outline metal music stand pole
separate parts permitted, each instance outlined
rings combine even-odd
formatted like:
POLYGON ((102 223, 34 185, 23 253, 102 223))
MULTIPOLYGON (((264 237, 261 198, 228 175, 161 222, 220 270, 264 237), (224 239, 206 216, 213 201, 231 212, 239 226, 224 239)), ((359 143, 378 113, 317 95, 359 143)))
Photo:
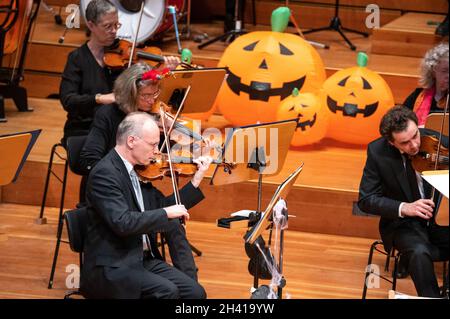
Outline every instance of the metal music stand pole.
POLYGON ((330 25, 326 27, 317 28, 309 30, 302 32, 305 34, 322 31, 329 30, 337 31, 349 46, 351 50, 356 50, 356 46, 354 46, 352 42, 347 38, 343 31, 345 31, 359 34, 365 37, 368 37, 368 33, 359 31, 357 30, 350 29, 342 26, 341 21, 339 17, 339 0, 335 0, 335 12, 334 16, 330 22, 330 25))
POLYGON ((235 38, 243 34, 247 33, 247 31, 243 30, 242 27, 242 20, 240 20, 240 12, 239 0, 235 0, 235 17, 234 15, 235 22, 235 29, 227 32, 208 41, 199 45, 197 49, 202 49, 207 46, 215 42, 222 40, 229 41, 230 39, 230 43, 235 38))

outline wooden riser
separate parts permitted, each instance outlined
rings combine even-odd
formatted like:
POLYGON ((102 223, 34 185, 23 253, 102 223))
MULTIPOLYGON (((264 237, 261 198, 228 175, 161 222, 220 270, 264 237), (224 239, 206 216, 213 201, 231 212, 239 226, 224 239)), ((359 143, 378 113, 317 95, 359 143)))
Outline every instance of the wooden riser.
MULTIPOLYGON (((29 97, 46 98, 53 94, 59 94, 60 75, 56 73, 47 72, 25 71, 24 81, 20 84, 26 88, 29 97)), ((382 76, 388 84, 392 91, 396 103, 402 103, 406 98, 418 84, 418 79, 416 76, 410 75, 382 74, 382 76)), ((204 65, 211 67, 215 66, 213 60, 198 60, 204 65)), ((329 77, 337 71, 336 69, 326 69, 327 77, 329 77)))
MULTIPOLYGON (((358 192, 309 187, 295 186, 288 197, 289 214, 297 216, 289 219, 289 229, 317 233, 372 238, 378 238, 378 218, 352 215, 353 202, 357 200, 358 192)), ((196 207, 189 211, 192 220, 215 223, 218 218, 229 217, 230 213, 244 209, 256 210, 257 200, 257 182, 247 182, 223 186, 210 186, 207 178, 201 185, 206 198, 196 207)), ((47 163, 27 161, 17 182, 3 187, 2 192, 2 202, 40 206, 44 188, 47 169, 47 163)), ((80 177, 69 172, 65 196, 65 209, 73 209, 78 202, 80 177)), ((50 180, 46 204, 49 207, 60 207, 61 184, 53 175, 50 180)), ((278 184, 264 183, 263 188, 262 207, 268 204, 278 184)), ((170 181, 167 179, 163 181, 157 181, 153 184, 166 194, 172 193, 170 181)), ((54 164, 54 168, 58 176, 62 176, 63 170, 63 164, 54 164)), ((182 186, 188 180, 182 178, 180 182, 182 186)))
POLYGON ((442 41, 442 37, 434 35, 436 24, 442 21, 446 17, 442 15, 428 14, 408 13, 385 25, 379 29, 374 30, 372 38, 372 53, 379 54, 406 56, 421 58, 433 46, 442 41))

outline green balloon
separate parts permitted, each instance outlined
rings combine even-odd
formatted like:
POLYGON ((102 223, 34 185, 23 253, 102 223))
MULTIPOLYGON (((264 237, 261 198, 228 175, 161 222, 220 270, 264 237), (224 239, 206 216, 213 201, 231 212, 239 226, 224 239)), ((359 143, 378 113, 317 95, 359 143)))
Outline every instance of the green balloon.
POLYGON ((368 57, 366 53, 364 52, 359 52, 357 56, 357 65, 361 67, 366 67, 368 63, 368 57))
POLYGON ((184 48, 181 53, 181 61, 188 64, 191 64, 192 57, 192 53, 189 49, 185 48, 184 48))
POLYGON ((271 21, 272 31, 275 32, 284 32, 286 29, 288 25, 291 13, 289 8, 287 7, 279 7, 272 12, 271 21))

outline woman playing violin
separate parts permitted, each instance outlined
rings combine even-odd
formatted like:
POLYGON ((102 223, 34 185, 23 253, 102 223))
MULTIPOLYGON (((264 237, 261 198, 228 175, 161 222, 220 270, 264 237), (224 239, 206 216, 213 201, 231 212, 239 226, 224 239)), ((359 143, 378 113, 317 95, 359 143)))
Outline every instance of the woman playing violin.
MULTIPOLYGON (((62 142, 64 146, 68 136, 87 135, 96 110, 100 105, 111 104, 115 102, 115 97, 112 92, 114 80, 120 72, 109 69, 104 62, 105 48, 112 46, 117 36, 117 32, 121 25, 119 21, 117 8, 108 0, 92 0, 87 6, 85 14, 87 25, 91 33, 90 40, 79 48, 70 53, 62 77, 60 88, 60 97, 63 107, 67 112, 67 120, 64 127, 64 135, 62 142)), ((178 57, 164 57, 166 67, 173 69, 178 65, 179 61, 178 57)))

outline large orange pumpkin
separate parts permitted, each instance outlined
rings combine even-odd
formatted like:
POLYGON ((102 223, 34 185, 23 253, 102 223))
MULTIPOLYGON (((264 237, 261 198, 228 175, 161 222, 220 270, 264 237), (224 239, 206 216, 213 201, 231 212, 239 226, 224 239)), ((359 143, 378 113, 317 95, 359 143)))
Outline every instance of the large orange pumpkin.
POLYGON ((342 142, 357 144, 366 144, 380 135, 378 130, 380 121, 385 112, 394 105, 394 99, 391 91, 388 85, 380 75, 366 67, 367 63, 367 54, 360 52, 358 55, 358 66, 340 70, 328 78, 323 85, 322 103, 327 106, 329 114, 329 126, 327 136, 342 142))
POLYGON ((297 146, 301 146, 315 143, 321 140, 325 136, 328 124, 328 114, 327 112, 321 103, 321 99, 313 93, 299 93, 298 89, 294 89, 291 96, 282 101, 277 112, 277 121, 295 118, 298 118, 297 128, 290 145, 297 146))
POLYGON ((272 13, 272 31, 266 31, 252 32, 237 38, 225 51, 218 66, 228 68, 228 76, 218 95, 217 102, 219 110, 229 122, 235 125, 245 125, 260 122, 270 122, 275 120, 278 106, 282 100, 289 96, 294 88, 299 88, 301 92, 314 92, 320 88, 326 77, 323 63, 317 51, 306 41, 298 36, 282 32, 287 27, 290 12, 288 8, 279 8, 272 13))

